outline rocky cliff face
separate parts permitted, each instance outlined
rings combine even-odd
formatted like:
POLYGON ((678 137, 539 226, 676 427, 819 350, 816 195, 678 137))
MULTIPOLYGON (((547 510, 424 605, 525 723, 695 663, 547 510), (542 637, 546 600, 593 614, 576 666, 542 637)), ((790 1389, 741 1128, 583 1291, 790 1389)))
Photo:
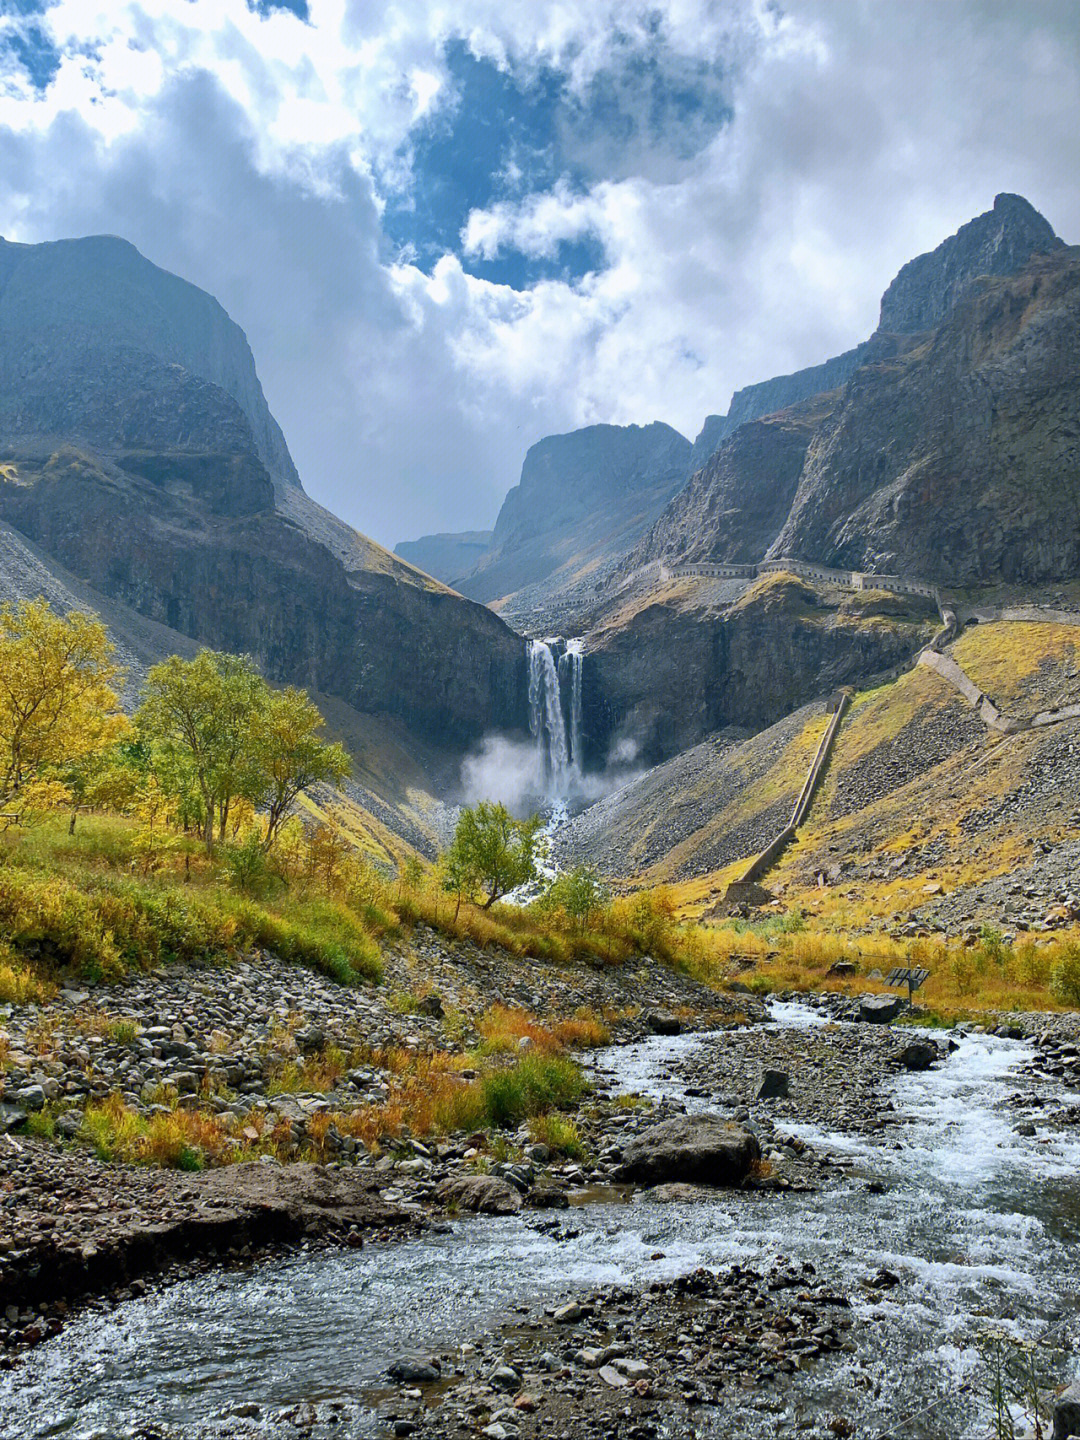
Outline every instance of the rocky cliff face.
POLYGON ((1080 249, 1060 249, 1034 260, 1018 275, 986 280, 964 297, 935 331, 891 362, 863 367, 852 378, 837 409, 812 442, 789 516, 771 549, 774 555, 793 554, 853 568, 908 573, 955 585, 1004 580, 1031 584, 1074 576, 1080 568, 1080 249))
POLYGON ((540 441, 527 452, 519 485, 510 491, 499 513, 490 550, 474 574, 460 584, 461 592, 484 602, 507 596, 556 575, 564 583, 631 548, 686 479, 691 444, 668 425, 655 423, 643 427, 599 425, 540 441))
POLYGON ((1019 195, 999 194, 992 209, 974 219, 932 251, 906 263, 889 286, 882 299, 879 326, 875 336, 843 354, 812 367, 735 391, 727 415, 709 415, 692 448, 691 471, 701 468, 720 445, 740 425, 842 386, 861 365, 882 358, 882 337, 915 333, 936 327, 981 277, 1015 274, 1035 256, 1051 253, 1063 244, 1044 217, 1019 195))
POLYGON ((670 564, 703 562, 748 564, 760 560, 788 517, 812 436, 833 408, 828 396, 741 425, 676 497, 637 548, 626 559, 620 568, 626 574, 654 559, 670 564))
MULTIPOLYGON (((136 393, 150 405, 167 368, 175 365, 189 382, 207 382, 234 402, 249 429, 256 455, 277 485, 299 485, 299 478, 280 429, 267 406, 244 333, 209 294, 148 262, 131 244, 112 235, 34 245, 0 242, 0 430, 9 440, 51 434, 66 441, 96 443, 121 436, 125 421, 117 412, 121 386, 125 405, 136 393), (136 376, 127 372, 133 362, 146 367, 151 356, 158 364, 149 391, 139 391, 136 376), (95 355, 106 359, 114 372, 101 386, 91 383, 95 355)), ((169 439, 182 446, 199 438, 186 433, 183 412, 175 418, 169 439)), ((146 435, 137 416, 128 427, 151 445, 164 443, 163 435, 146 435)), ((163 396, 158 404, 160 426, 170 409, 163 396)))
POLYGON ((1044 217, 1021 196, 1004 193, 996 196, 992 210, 973 219, 931 252, 917 257, 903 266, 885 292, 881 304, 879 331, 894 333, 913 333, 932 329, 942 322, 978 279, 989 276, 1007 276, 1022 270, 1035 255, 1050 254, 1064 246, 1044 217))
POLYGON ((692 474, 705 465, 725 439, 743 425, 841 387, 872 349, 872 342, 867 341, 853 349, 813 367, 743 388, 735 392, 727 415, 708 415, 694 443, 690 464, 692 474))
POLYGON ((493 725, 514 728, 525 718, 523 646, 491 612, 463 600, 351 531, 304 496, 282 436, 267 409, 244 336, 210 297, 152 266, 122 241, 94 239, 41 246, 0 246, 0 517, 102 596, 206 645, 253 653, 271 678, 299 683, 341 698, 360 711, 391 716, 419 735, 452 747, 467 744, 493 725))
MULTIPOLYGON (((1076 470, 1077 368, 1075 273, 1080 256, 1062 245, 1046 221, 1018 196, 999 196, 993 210, 971 222, 936 250, 904 267, 882 300, 883 329, 842 361, 857 360, 841 387, 810 402, 738 426, 667 509, 621 569, 624 573, 651 560, 741 560, 794 556, 841 567, 902 572, 948 583, 1000 580, 1035 582, 1073 574, 1078 561, 1070 477, 1076 470)), ((829 372, 827 366, 755 389, 767 404, 829 372)))
POLYGON ((615 741, 630 741, 648 764, 658 762, 685 750, 712 732, 729 725, 756 729, 772 724, 800 705, 843 684, 902 665, 930 638, 937 624, 932 604, 915 599, 901 603, 850 600, 824 593, 789 576, 778 575, 759 582, 735 606, 703 610, 690 596, 663 598, 590 635, 586 683, 587 730, 598 753, 615 741))
POLYGON ((418 540, 402 542, 395 547, 395 554, 420 570, 451 586, 472 573, 491 546, 493 531, 471 531, 465 532, 436 534, 422 537, 418 540))

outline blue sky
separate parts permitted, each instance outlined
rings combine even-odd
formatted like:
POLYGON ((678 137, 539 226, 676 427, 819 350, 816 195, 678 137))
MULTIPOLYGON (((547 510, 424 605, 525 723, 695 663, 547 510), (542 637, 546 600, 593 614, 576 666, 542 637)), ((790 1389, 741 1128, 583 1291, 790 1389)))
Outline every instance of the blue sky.
POLYGON ((906 0, 902 5, 843 0, 335 0, 0 0, 0 235, 29 242, 102 231, 126 235, 152 260, 213 292, 248 333, 265 390, 310 492, 385 544, 429 531, 489 527, 530 443, 583 424, 667 421, 690 436, 742 386, 837 354, 873 330, 880 294, 898 268, 1010 190, 1028 195, 1068 241, 1080 239, 1074 156, 1080 125, 1080 44, 1073 0, 906 0))

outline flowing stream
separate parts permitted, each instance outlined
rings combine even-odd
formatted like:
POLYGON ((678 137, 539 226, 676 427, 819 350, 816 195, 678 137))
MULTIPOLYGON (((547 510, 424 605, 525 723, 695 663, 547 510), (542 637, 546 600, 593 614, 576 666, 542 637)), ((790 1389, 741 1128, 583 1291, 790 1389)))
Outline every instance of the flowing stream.
MULTIPOLYGON (((121 1437, 151 1419, 185 1427, 208 1424, 239 1398, 271 1409, 300 1401, 362 1401, 397 1355, 455 1346, 527 1302, 565 1298, 581 1286, 673 1276, 699 1264, 766 1263, 778 1255, 815 1264, 823 1281, 845 1285, 855 1304, 854 1353, 821 1361, 780 1388, 746 1396, 746 1410, 701 1417, 703 1433, 728 1436, 793 1435, 813 1416, 856 1415, 860 1434, 924 1440, 978 1435, 974 1335, 990 1319, 1032 1338, 1047 1332, 1068 1351, 1080 1329, 1075 1257, 1080 1228, 1080 1139, 1039 1126, 1034 1136, 1019 1135, 1009 1099, 1019 1091, 1069 1101, 1058 1085, 1013 1074, 1032 1051, 1023 1043, 971 1034, 942 1067, 895 1081, 892 1102, 907 1121, 883 1142, 788 1124, 783 1127, 850 1164, 838 1186, 813 1194, 718 1194, 699 1203, 659 1204, 645 1192, 623 1202, 591 1200, 572 1212, 579 1239, 561 1243, 533 1229, 537 1216, 455 1222, 453 1231, 390 1247, 303 1256, 189 1281, 111 1313, 80 1318, 0 1381, 0 1437, 121 1437), (867 1289, 866 1279, 884 1265, 901 1279, 893 1290, 867 1289)), ((597 1070, 618 1088, 685 1099, 688 1110, 708 1104, 685 1096, 678 1063, 723 1039, 687 1035, 650 1040, 601 1054, 597 1070)), ((774 1024, 794 1029, 821 1021, 801 1006, 773 1007, 774 1024)), ((374 1415, 370 1419, 347 1434, 379 1434, 374 1415)), ((1073 1362, 1057 1356, 1054 1374, 1065 1378, 1073 1362)))

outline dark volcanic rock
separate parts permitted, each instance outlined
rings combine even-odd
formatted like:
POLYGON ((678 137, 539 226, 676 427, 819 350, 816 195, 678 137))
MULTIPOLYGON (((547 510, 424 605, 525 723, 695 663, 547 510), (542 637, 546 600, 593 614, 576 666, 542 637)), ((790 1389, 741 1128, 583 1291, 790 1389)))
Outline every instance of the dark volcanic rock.
POLYGON ((860 366, 887 357, 888 335, 920 332, 935 327, 981 277, 1010 275, 1024 268, 1033 256, 1050 253, 1063 245, 1049 224, 1023 197, 1003 193, 996 197, 993 209, 975 218, 934 250, 905 264, 883 295, 878 332, 869 340, 823 363, 735 391, 727 415, 708 415, 694 445, 689 469, 696 473, 725 441, 739 426, 843 386, 860 366))
POLYGON ((934 1044, 924 1041, 915 1041, 904 1047, 898 1058, 904 1069, 914 1072, 928 1070, 934 1062, 940 1059, 940 1053, 934 1044))
POLYGON ((682 1029, 682 1022, 668 1011, 650 1010, 644 1017, 645 1024, 652 1033, 660 1035, 678 1035, 682 1029))
POLYGON ((870 1023, 891 1023, 900 1014, 903 1004, 902 1000, 897 996, 868 994, 860 997, 858 1013, 860 1019, 870 1023))
POLYGON ((675 563, 753 563, 761 559, 784 524, 794 497, 810 441, 832 406, 822 399, 739 426, 669 505, 643 541, 621 564, 626 573, 654 559, 675 563))
POLYGON ((930 337, 887 364, 863 366, 847 385, 842 404, 809 453, 791 513, 770 553, 803 555, 844 567, 915 575, 953 585, 996 580, 1030 583, 1074 575, 1080 565, 1080 531, 1071 519, 1080 500, 1080 432, 1077 425, 1080 370, 1080 250, 1064 249, 1036 258, 1018 275, 984 281, 969 293, 930 337))
POLYGON ((698 1115, 673 1118, 650 1128, 626 1144, 622 1163, 617 1173, 620 1180, 650 1185, 671 1182, 683 1182, 719 1186, 738 1185, 746 1178, 754 1161, 761 1157, 758 1142, 751 1132, 718 1116, 698 1115))

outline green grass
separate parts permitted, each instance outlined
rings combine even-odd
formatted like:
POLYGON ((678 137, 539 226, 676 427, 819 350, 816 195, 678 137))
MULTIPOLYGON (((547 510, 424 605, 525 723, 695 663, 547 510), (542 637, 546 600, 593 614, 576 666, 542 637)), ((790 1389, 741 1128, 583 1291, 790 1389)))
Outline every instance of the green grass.
POLYGON ((258 947, 268 949, 282 959, 318 970, 344 984, 379 981, 382 967, 379 944, 361 918, 339 899, 283 894, 259 903, 224 889, 219 874, 201 858, 197 868, 143 877, 131 876, 134 826, 111 817, 93 818, 72 839, 52 824, 7 844, 0 867, 0 930, 6 942, 0 988, 13 993, 26 986, 13 962, 34 961, 34 974, 47 984, 65 970, 89 980, 116 980, 126 973, 176 961, 222 963, 258 947))
POLYGON ((494 1071, 480 1081, 484 1114, 491 1125, 504 1128, 514 1127, 529 1117, 576 1104, 585 1091, 585 1082, 580 1067, 564 1057, 548 1055, 527 1055, 511 1068, 494 1071))

